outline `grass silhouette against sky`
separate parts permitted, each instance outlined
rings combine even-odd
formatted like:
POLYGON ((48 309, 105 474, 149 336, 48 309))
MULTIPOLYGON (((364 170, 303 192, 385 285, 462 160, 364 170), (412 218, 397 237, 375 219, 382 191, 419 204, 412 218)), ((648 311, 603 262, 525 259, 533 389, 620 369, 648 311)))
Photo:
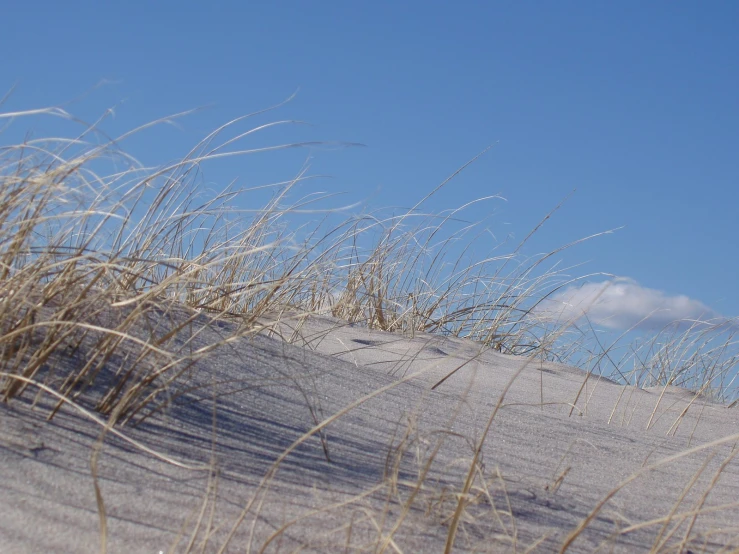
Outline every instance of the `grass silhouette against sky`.
MULTIPOLYGON (((244 148, 305 140, 363 143, 367 148, 333 148, 330 144, 273 154, 220 160, 203 166, 205 184, 218 188, 234 180, 245 187, 294 178, 308 161, 310 174, 331 176, 303 186, 303 191, 346 192, 334 205, 362 202, 408 208, 466 161, 492 143, 496 146, 429 201, 426 210, 441 211, 480 197, 498 194, 507 200, 480 203, 465 212, 470 220, 486 219, 492 240, 518 242, 542 217, 573 190, 577 189, 531 244, 528 253, 547 251, 584 236, 623 226, 617 233, 582 245, 565 256, 566 265, 587 262, 580 273, 605 272, 625 278, 627 301, 616 301, 599 319, 629 326, 655 309, 669 309, 677 318, 739 314, 739 299, 735 291, 739 265, 736 257, 739 112, 735 100, 738 70, 734 53, 739 47, 734 28, 739 8, 729 1, 709 4, 621 2, 616 5, 525 3, 456 4, 409 2, 399 6, 363 6, 334 2, 227 3, 216 8, 170 2, 119 5, 36 2, 12 4, 3 14, 12 22, 0 38, 5 55, 0 89, 14 90, 2 108, 6 112, 60 104, 85 121, 94 121, 109 107, 116 113, 101 127, 112 136, 166 115, 201 107, 201 111, 130 138, 122 147, 147 165, 180 158, 190 146, 220 123, 297 96, 262 121, 298 119, 308 124, 269 129, 244 148)), ((29 126, 12 122, 3 129, 4 143, 17 143, 29 126)), ((36 136, 51 136, 63 122, 44 118, 33 125, 36 136)))

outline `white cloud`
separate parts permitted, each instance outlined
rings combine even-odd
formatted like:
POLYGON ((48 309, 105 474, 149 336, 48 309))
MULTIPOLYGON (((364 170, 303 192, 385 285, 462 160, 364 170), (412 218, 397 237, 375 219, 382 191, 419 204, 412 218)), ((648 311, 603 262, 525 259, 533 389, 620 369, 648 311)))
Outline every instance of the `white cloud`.
POLYGON ((668 295, 661 291, 644 287, 630 278, 617 278, 599 283, 586 283, 580 286, 572 286, 556 293, 539 306, 537 315, 547 320, 560 322, 579 319, 585 312, 592 323, 615 329, 628 329, 637 325, 641 327, 660 328, 671 323, 683 320, 714 320, 720 318, 719 314, 701 302, 682 295, 668 295))

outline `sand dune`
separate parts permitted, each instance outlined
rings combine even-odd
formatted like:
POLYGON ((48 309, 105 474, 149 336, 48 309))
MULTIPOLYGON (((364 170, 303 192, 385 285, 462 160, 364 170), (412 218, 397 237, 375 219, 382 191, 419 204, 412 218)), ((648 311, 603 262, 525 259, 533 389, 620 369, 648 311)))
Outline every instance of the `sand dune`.
MULTIPOLYGON (((568 366, 505 355, 463 339, 418 334, 413 337, 350 326, 326 316, 282 321, 276 330, 294 344, 265 336, 237 338, 195 363, 170 391, 167 406, 138 425, 119 428, 123 435, 182 465, 176 465, 108 432, 97 462, 98 483, 105 509, 107 552, 270 552, 443 552, 461 491, 487 424, 506 390, 477 459, 453 546, 455 552, 554 552, 567 545, 570 552, 725 551, 739 548, 739 459, 739 412, 675 388, 638 390, 568 366), (632 480, 597 510, 600 501, 631 476, 632 480), (568 545, 568 536, 592 515, 582 532, 568 545)), ((44 421, 53 400, 44 396, 32 410, 33 390, 0 409, 0 481, 4 500, 0 505, 0 552, 98 552, 101 547, 100 521, 90 459, 102 427, 67 405, 50 422, 44 421)), ((231 322, 208 326, 204 315, 194 325, 200 333, 192 343, 195 349, 233 331, 231 322)), ((72 356, 55 360, 60 370, 79 362, 72 356)))

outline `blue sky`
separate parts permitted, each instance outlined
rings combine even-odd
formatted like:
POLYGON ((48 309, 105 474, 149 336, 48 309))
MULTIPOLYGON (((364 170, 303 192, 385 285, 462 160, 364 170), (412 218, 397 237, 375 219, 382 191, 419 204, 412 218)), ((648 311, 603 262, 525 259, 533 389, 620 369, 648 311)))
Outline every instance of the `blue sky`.
MULTIPOLYGON (((253 147, 302 140, 350 141, 367 147, 325 147, 212 162, 204 167, 207 182, 225 184, 234 179, 244 186, 294 177, 310 155, 311 172, 333 176, 316 183, 316 190, 347 192, 345 203, 365 199, 371 206, 411 206, 456 169, 491 143, 496 146, 429 202, 427 210, 443 210, 482 196, 500 194, 507 200, 482 204, 466 213, 471 220, 485 218, 494 235, 521 237, 575 188, 576 192, 539 234, 528 252, 543 251, 609 228, 625 228, 565 253, 565 264, 587 262, 576 273, 607 272, 623 277, 618 291, 632 302, 611 302, 611 312, 624 305, 668 307, 676 314, 694 316, 705 308, 726 316, 739 316, 737 240, 739 191, 739 33, 739 4, 732 2, 311 2, 221 2, 217 8, 194 2, 13 2, 3 10, 1 92, 17 87, 0 112, 63 104, 82 119, 95 120, 106 108, 115 107, 115 117, 103 125, 113 135, 163 116, 191 108, 206 107, 178 124, 150 130, 124 144, 146 164, 162 164, 181 156, 211 129, 235 117, 276 104, 298 91, 290 103, 253 122, 295 118, 310 124, 269 129, 244 144, 253 147)), ((16 121, 4 131, 3 144, 32 127, 36 136, 58 132, 58 121, 16 121)))

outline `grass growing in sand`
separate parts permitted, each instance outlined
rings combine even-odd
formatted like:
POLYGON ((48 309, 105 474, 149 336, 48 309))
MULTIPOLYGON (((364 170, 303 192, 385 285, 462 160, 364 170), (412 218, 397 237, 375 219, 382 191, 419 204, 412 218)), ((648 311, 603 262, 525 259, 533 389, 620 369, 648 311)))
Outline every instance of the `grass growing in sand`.
MULTIPOLYGON (((300 321, 311 314, 329 314, 342 322, 410 336, 427 333, 471 339, 485 349, 555 361, 586 360, 590 368, 621 376, 624 382, 647 386, 681 385, 723 400, 731 393, 736 366, 734 330, 697 324, 683 332, 666 332, 616 358, 617 346, 600 346, 597 334, 568 322, 553 325, 538 316, 537 305, 559 289, 574 282, 554 261, 558 253, 582 241, 534 258, 522 257, 522 248, 552 214, 509 252, 493 251, 488 257, 474 258, 476 226, 457 225, 466 205, 442 214, 424 213, 424 202, 453 178, 466 164, 405 213, 348 215, 342 222, 290 228, 290 214, 319 206, 322 198, 289 199, 305 176, 273 185, 273 198, 247 220, 233 207, 251 191, 228 187, 207 197, 197 186, 200 165, 206 160, 302 146, 296 143, 239 151, 238 140, 283 122, 252 127, 226 140, 224 132, 249 122, 249 115, 217 128, 178 162, 156 169, 143 168, 116 146, 123 137, 108 140, 95 122, 73 137, 35 139, 0 150, 0 396, 6 403, 20 397, 54 399, 49 418, 65 405, 73 405, 98 421, 106 433, 122 434, 121 428, 166 409, 174 384, 186 378, 194 363, 240 336, 268 332, 297 343, 300 321), (219 342, 195 348, 188 335, 192 322, 206 314, 211 324, 228 320, 235 330, 219 342), (281 321, 299 325, 295 335, 285 335, 281 321), (74 364, 59 364, 61 358, 76 360, 74 364)), ((458 490, 437 490, 426 479, 444 438, 432 445, 415 482, 401 482, 399 461, 412 442, 412 424, 390 450, 386 480, 365 494, 387 493, 387 511, 380 513, 366 511, 358 518, 376 529, 376 538, 365 549, 380 552, 399 549, 393 539, 412 507, 422 502, 447 525, 446 553, 460 544, 459 532, 473 505, 486 504, 502 530, 499 539, 506 548, 524 551, 538 544, 519 545, 512 509, 493 500, 506 495, 503 477, 484 472, 480 459, 484 442, 509 388, 502 390, 482 436, 476 438, 458 490)), ((260 490, 267 488, 280 463, 298 446, 371 397, 386 392, 381 389, 325 419, 314 414, 314 427, 282 454, 262 480, 260 490)), ((674 523, 694 522, 701 510, 679 511, 680 501, 663 520, 647 523, 662 528, 653 547, 659 551, 677 532, 674 523)), ((185 549, 196 552, 204 528, 210 528, 207 511, 213 482, 185 549)), ((259 493, 248 502, 221 549, 264 499, 259 493)), ((2 119, 42 116, 72 118, 61 109, 3 114, 2 119)), ((607 502, 606 497, 561 545, 564 552, 607 502)), ((632 478, 689 455, 688 451, 639 469, 632 478)), ((104 546, 106 530, 104 498, 95 484, 104 546)), ((359 497, 318 511, 340 510, 363 499, 359 497)), ((677 541, 682 546, 689 544, 691 524, 677 541)), ((334 532, 351 535, 353 520, 334 532)), ((275 542, 292 523, 288 522, 267 543, 275 542)), ((96 477, 99 449, 90 461, 96 477)))
MULTIPOLYGON (((240 322, 240 333, 259 332, 267 315, 329 313, 349 323, 386 331, 429 332, 469 338, 503 352, 560 359, 554 339, 561 331, 541 323, 532 312, 537 300, 569 283, 558 270, 542 267, 555 252, 529 260, 516 259, 522 243, 511 253, 470 261, 465 248, 457 259, 449 259, 451 249, 471 231, 472 225, 451 233, 445 231, 465 206, 442 215, 421 213, 423 200, 403 215, 383 217, 374 214, 350 217, 332 228, 290 230, 281 223, 308 201, 282 205, 298 181, 274 184, 274 198, 245 224, 235 224, 233 202, 251 191, 230 188, 206 198, 194 184, 200 163, 227 154, 235 139, 216 144, 220 133, 242 121, 235 120, 213 132, 177 163, 152 170, 142 168, 115 147, 121 138, 101 143, 94 125, 74 139, 38 139, 3 149, 0 207, 1 313, 3 337, 0 351, 4 372, 35 380, 50 355, 62 348, 76 348, 91 332, 103 330, 92 322, 102 316, 121 318, 95 346, 90 362, 74 375, 43 377, 57 382, 60 393, 76 401, 122 342, 133 341, 141 347, 139 363, 152 360, 157 372, 124 373, 95 409, 109 415, 116 408, 121 415, 143 408, 141 390, 173 375, 184 360, 175 360, 162 346, 182 329, 173 329, 161 337, 136 337, 133 330, 149 311, 187 308, 240 322), (101 175, 98 167, 109 160, 128 161, 129 168, 101 175), (162 369, 160 357, 170 360, 162 369)), ((23 392, 26 385, 6 376, 1 389, 5 401, 23 392)), ((45 110, 47 116, 71 117, 60 110, 45 110)), ((246 136, 268 127, 261 126, 238 135, 246 136)), ((39 113, 17 113, 4 116, 16 118, 39 113)), ((269 149, 292 148, 301 144, 286 144, 269 149)), ((244 156, 263 149, 239 151, 244 156)))

